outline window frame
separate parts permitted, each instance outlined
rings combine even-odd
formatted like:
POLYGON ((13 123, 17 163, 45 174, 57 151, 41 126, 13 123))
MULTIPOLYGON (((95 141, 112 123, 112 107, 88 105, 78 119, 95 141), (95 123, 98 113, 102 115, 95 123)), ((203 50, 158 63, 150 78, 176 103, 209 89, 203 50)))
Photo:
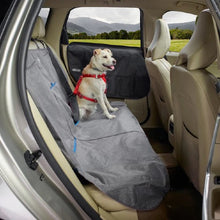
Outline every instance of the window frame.
MULTIPOLYGON (((80 7, 77 7, 70 9, 69 12, 66 17, 63 27, 60 40, 60 44, 67 45, 69 45, 69 40, 67 32, 67 24, 71 11, 77 8, 78 8, 80 7)), ((139 47, 142 51, 144 57, 144 33, 143 28, 144 18, 144 14, 142 9, 141 8, 137 8, 135 9, 139 9, 140 13, 140 24, 139 22, 140 28, 140 47, 139 47)), ((124 47, 124 45, 119 45, 122 46, 124 47)), ((129 47, 131 46, 127 46, 125 47, 129 47)), ((110 43, 109 45, 111 46, 110 43)), ((83 8, 82 6, 81 8, 83 8)))

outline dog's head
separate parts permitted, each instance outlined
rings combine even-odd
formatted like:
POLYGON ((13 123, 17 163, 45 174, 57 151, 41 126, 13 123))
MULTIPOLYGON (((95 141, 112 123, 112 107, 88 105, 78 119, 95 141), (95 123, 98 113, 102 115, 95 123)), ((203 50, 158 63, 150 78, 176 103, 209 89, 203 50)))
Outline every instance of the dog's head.
POLYGON ((91 60, 93 66, 95 66, 98 70, 103 71, 110 71, 114 70, 116 64, 116 60, 113 57, 112 53, 110 49, 102 49, 104 50, 99 49, 95 49, 93 52, 93 56, 91 60))

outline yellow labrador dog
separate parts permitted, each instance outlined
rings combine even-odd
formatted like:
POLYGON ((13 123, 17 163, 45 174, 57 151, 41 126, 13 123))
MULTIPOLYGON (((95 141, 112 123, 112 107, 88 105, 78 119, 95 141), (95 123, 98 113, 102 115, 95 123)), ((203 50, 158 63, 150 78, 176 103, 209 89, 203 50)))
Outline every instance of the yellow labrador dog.
POLYGON ((118 108, 113 108, 110 104, 107 98, 106 93, 106 71, 110 71, 114 70, 116 64, 116 60, 112 57, 112 53, 110 49, 95 49, 92 56, 89 64, 84 68, 75 88, 74 92, 77 96, 78 105, 79 107, 80 119, 86 119, 89 115, 94 113, 97 107, 97 103, 99 104, 103 111, 105 115, 108 119, 112 119, 116 117, 116 116, 109 113, 109 110, 113 112, 118 110, 118 108))

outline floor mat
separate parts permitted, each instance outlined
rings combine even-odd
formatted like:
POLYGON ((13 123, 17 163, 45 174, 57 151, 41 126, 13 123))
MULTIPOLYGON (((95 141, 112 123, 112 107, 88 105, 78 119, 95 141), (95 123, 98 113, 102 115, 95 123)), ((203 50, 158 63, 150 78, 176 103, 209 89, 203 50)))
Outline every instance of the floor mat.
POLYGON ((194 220, 201 220, 202 218, 202 197, 200 193, 195 189, 190 181, 181 168, 178 167, 173 169, 169 169, 170 180, 171 184, 171 188, 169 192, 167 194, 164 200, 166 205, 167 211, 167 215, 169 220, 187 220, 185 219, 194 220))
MULTIPOLYGON (((152 220, 167 220, 165 219, 172 220, 202 220, 202 197, 200 193, 196 190, 182 169, 178 165, 174 167, 168 167, 167 165, 170 179, 170 185, 171 187, 165 198, 164 197, 163 205, 157 209, 156 209, 151 213, 137 212, 141 220, 147 219, 152 220)), ((172 154, 173 148, 169 143, 168 139, 167 134, 163 129, 157 128, 149 129, 144 129, 144 130, 155 152, 161 155, 172 154)))
POLYGON ((171 153, 173 151, 173 147, 170 144, 167 137, 167 133, 162 129, 160 128, 145 128, 143 129, 151 144, 153 148, 156 153, 171 153))

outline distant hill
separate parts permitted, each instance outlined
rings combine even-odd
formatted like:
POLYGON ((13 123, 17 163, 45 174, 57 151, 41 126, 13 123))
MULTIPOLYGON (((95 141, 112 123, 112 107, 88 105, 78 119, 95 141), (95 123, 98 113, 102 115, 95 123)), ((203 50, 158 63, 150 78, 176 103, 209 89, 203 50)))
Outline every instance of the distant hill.
POLYGON ((193 31, 195 27, 195 23, 193 20, 192 22, 178 23, 174 23, 168 24, 170 30, 178 28, 178 29, 187 30, 185 29, 190 30, 191 30, 193 31))
POLYGON ((82 30, 79 28, 83 28, 83 32, 87 33, 89 35, 95 35, 99 33, 107 32, 108 33, 112 31, 118 30, 119 31, 123 29, 127 31, 128 32, 132 32, 136 31, 140 29, 140 24, 133 24, 113 23, 108 23, 85 17, 79 17, 81 18, 77 18, 69 19, 68 22, 67 27, 67 31, 71 33, 76 33, 78 29, 79 30, 82 30))
MULTIPOLYGON (((133 32, 139 30, 140 30, 140 24, 134 24, 114 23, 110 23, 99 21, 98 20, 85 17, 81 17, 77 18, 69 19, 67 23, 67 31, 71 34, 80 33, 84 32, 88 35, 96 35, 96 34, 105 32, 109 33, 109 32, 117 30, 118 31, 122 30, 122 29, 127 31, 128 32, 133 32)), ((176 29, 176 28, 185 30, 186 29, 191 30, 193 31, 195 27, 195 23, 193 20, 192 22, 178 23, 172 23, 168 24, 170 30, 172 29, 176 29)), ((42 17, 44 21, 45 23, 45 18, 43 17, 42 17)))
POLYGON ((82 33, 84 32, 88 34, 86 35, 96 35, 95 33, 90 31, 83 27, 79 25, 75 24, 71 22, 67 22, 67 31, 71 34, 75 34, 82 33))

